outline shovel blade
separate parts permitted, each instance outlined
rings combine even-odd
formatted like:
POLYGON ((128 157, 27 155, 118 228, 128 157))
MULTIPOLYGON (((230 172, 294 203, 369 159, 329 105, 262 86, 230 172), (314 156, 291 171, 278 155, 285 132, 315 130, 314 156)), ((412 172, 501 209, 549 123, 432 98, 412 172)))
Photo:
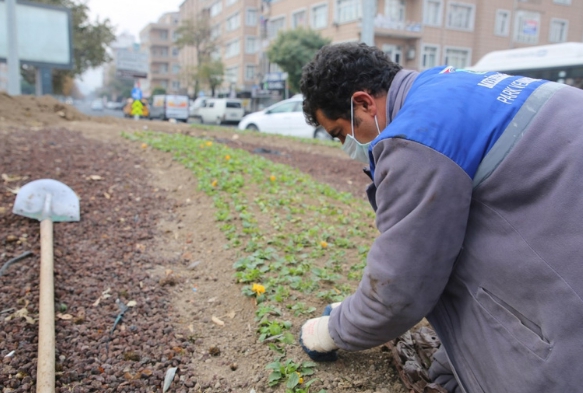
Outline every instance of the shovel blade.
POLYGON ((59 222, 80 221, 80 216, 79 199, 72 189, 60 182, 52 179, 40 179, 28 183, 19 190, 13 208, 13 213, 19 215, 42 221, 48 219, 54 222, 59 222))

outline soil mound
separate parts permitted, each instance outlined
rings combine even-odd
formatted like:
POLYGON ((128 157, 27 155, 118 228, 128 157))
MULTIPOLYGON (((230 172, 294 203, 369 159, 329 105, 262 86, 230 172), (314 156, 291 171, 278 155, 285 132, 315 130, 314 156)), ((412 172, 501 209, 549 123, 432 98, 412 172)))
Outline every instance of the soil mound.
POLYGON ((46 95, 41 97, 27 95, 17 96, 11 96, 0 91, 0 121, 7 121, 16 122, 29 125, 38 125, 39 123, 43 125, 53 124, 56 122, 64 120, 66 121, 85 120, 89 119, 89 117, 80 113, 73 106, 59 102, 58 100, 51 96, 46 95))

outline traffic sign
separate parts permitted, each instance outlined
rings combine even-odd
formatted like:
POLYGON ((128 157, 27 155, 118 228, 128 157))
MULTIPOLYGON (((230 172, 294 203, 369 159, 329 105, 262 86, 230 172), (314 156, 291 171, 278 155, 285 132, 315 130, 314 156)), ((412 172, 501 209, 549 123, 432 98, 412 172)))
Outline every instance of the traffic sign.
POLYGON ((131 108, 131 115, 138 116, 142 116, 143 114, 143 106, 142 102, 137 99, 132 103, 131 108))
POLYGON ((142 92, 140 88, 136 87, 134 87, 131 92, 131 97, 135 100, 141 100, 142 98, 142 92))

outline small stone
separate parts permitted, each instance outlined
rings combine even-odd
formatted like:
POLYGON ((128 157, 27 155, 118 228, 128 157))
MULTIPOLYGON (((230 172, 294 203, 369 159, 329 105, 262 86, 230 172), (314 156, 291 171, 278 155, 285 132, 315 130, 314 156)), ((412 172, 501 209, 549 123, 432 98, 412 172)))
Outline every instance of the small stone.
POLYGON ((212 356, 219 356, 221 352, 220 348, 217 347, 217 346, 213 346, 209 348, 209 354, 212 356))

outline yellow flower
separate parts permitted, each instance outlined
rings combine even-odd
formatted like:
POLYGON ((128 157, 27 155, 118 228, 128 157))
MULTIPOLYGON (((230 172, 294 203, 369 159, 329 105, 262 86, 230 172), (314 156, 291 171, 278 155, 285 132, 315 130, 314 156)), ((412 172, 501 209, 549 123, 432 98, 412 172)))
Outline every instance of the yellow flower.
POLYGON ((252 292, 257 293, 255 294, 260 295, 264 293, 265 293, 265 288, 264 286, 260 284, 254 283, 252 286, 252 292))
POLYGON ((328 244, 326 241, 322 240, 320 243, 320 246, 323 248, 327 248, 328 244))
POLYGON ((212 187, 217 187, 218 182, 217 180, 213 180, 213 182, 211 184, 212 187))
POLYGON ((300 373, 296 371, 297 375, 298 373, 299 379, 299 384, 303 384, 304 381, 303 378, 300 373))
POLYGON ((272 176, 271 174, 270 179, 273 183, 276 179, 277 178, 273 175, 272 176))
POLYGON ((206 144, 206 146, 212 146, 212 142, 211 141, 207 141, 206 144))
POLYGON ((149 146, 145 143, 142 143, 141 146, 142 149, 145 149, 149 146))
POLYGON ((225 158, 225 160, 230 160, 231 159, 230 155, 226 155, 225 158))

